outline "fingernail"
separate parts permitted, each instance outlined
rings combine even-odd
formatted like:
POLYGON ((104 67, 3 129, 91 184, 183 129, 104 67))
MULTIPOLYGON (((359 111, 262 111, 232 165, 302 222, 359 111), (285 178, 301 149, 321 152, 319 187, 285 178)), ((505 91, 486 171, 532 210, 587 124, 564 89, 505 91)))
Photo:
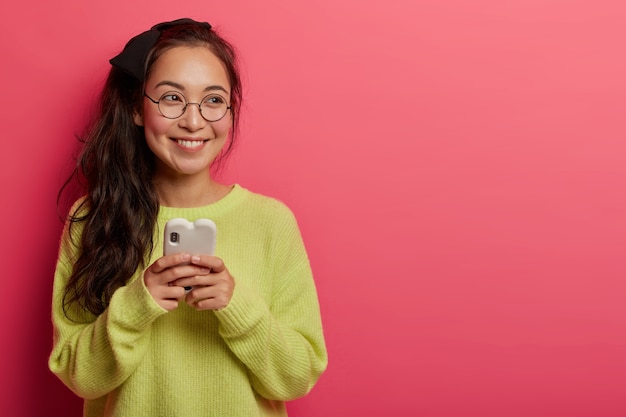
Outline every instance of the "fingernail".
POLYGON ((200 261, 200 257, 198 256, 194 256, 191 258, 192 262, 198 262, 200 261))

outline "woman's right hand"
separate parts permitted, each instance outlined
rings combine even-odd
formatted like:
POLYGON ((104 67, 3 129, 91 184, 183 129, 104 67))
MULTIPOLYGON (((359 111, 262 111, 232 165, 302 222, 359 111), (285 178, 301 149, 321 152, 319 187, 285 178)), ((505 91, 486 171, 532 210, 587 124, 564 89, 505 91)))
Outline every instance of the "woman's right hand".
POLYGON ((144 271, 144 282, 146 287, 153 298, 164 310, 171 311, 177 308, 179 301, 185 297, 185 288, 177 285, 171 285, 172 282, 182 278, 204 275, 210 273, 209 269, 197 266, 189 263, 191 258, 191 254, 175 254, 164 256, 158 259, 144 271))

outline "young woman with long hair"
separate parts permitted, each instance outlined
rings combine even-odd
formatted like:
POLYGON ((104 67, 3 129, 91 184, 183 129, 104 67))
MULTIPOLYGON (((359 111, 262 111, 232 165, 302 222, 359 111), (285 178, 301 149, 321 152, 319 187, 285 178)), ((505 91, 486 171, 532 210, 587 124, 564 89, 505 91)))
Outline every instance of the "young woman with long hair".
POLYGON ((84 399, 85 417, 123 416, 218 416, 222 417, 286 416, 285 402, 308 394, 328 364, 316 291, 306 251, 293 212, 277 200, 251 192, 238 184, 227 185, 215 180, 211 168, 229 153, 236 138, 242 91, 234 48, 207 23, 181 19, 158 24, 130 40, 120 54, 110 60, 112 67, 102 91, 96 119, 89 125, 75 174, 85 186, 84 194, 72 207, 62 237, 55 276, 52 312, 55 339, 48 367, 75 393, 84 399), (210 218, 218 228, 215 255, 188 253, 163 255, 163 234, 166 221, 180 217, 190 220, 210 218))

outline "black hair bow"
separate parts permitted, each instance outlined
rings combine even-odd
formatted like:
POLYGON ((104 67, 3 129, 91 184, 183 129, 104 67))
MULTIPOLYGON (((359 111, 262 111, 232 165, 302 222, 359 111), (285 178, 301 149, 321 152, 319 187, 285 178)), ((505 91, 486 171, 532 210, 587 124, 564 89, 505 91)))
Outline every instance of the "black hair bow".
POLYGON ((150 51, 159 39, 162 31, 179 25, 190 24, 199 24, 204 26, 208 29, 211 29, 211 25, 206 22, 198 22, 189 18, 183 18, 168 22, 164 22, 154 25, 151 29, 140 34, 129 40, 122 52, 109 61, 111 65, 120 69, 131 75, 141 82, 143 82, 145 77, 145 66, 147 57, 150 51))

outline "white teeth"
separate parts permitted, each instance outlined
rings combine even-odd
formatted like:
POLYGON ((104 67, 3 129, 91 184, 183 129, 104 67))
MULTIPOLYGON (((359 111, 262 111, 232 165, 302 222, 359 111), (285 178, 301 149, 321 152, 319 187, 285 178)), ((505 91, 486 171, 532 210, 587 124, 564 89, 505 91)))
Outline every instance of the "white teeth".
POLYGON ((177 140, 177 143, 182 146, 188 148, 194 148, 199 146, 204 142, 202 141, 195 141, 181 140, 177 140))

